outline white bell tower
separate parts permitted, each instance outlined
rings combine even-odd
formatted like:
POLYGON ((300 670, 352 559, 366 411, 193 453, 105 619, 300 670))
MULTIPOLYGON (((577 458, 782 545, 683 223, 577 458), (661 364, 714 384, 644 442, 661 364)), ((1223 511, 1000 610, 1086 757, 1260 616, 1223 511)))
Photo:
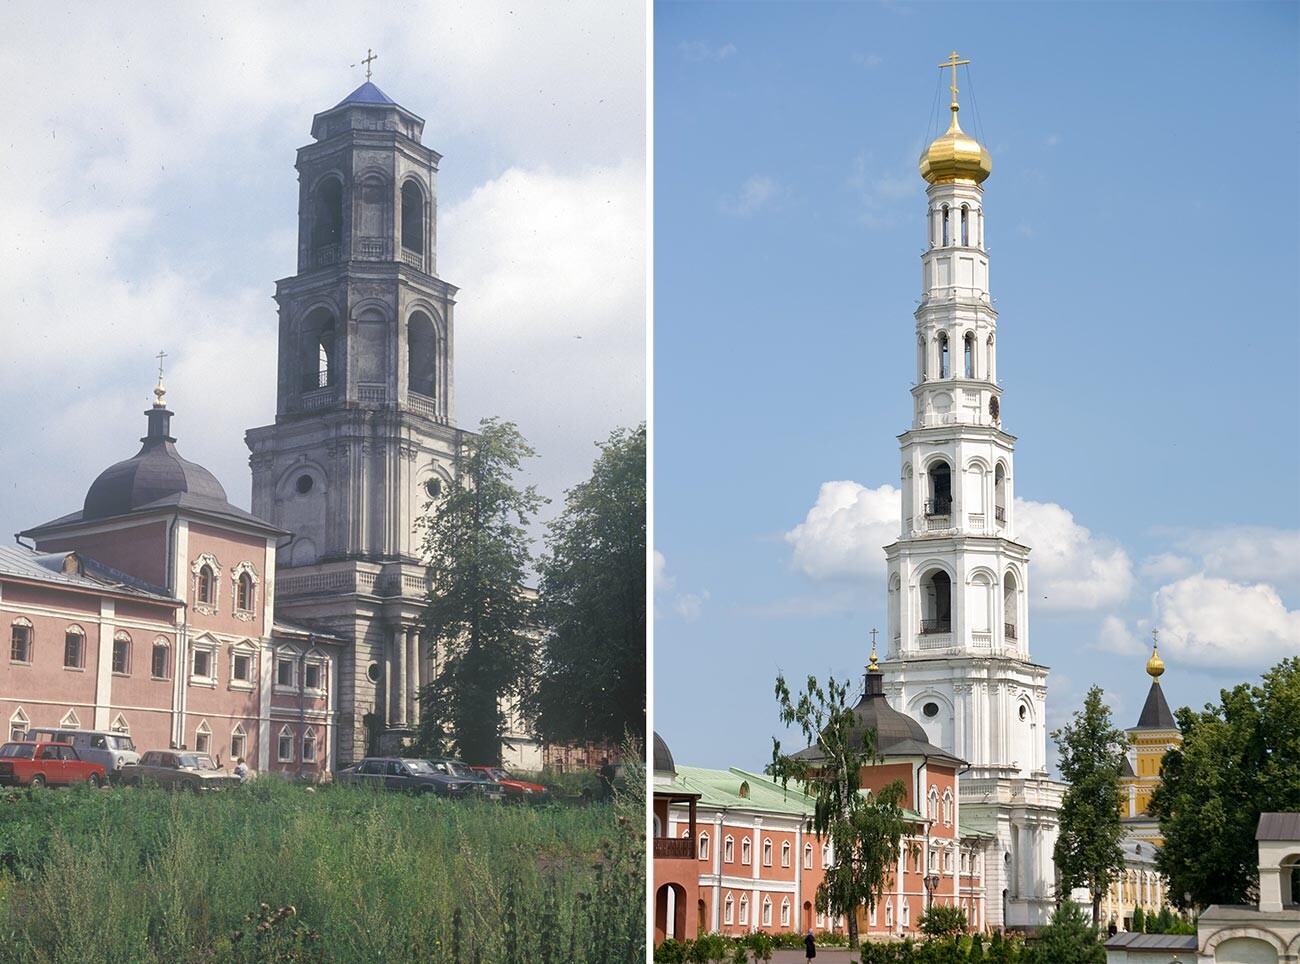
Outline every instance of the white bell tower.
POLYGON ((988 151, 958 126, 957 65, 956 53, 942 67, 952 67, 952 125, 920 157, 920 172, 929 185, 921 304, 916 311, 916 377, 911 428, 901 436, 902 525, 899 539, 885 549, 888 567, 888 646, 883 668, 889 702, 921 723, 931 741, 971 764, 959 782, 962 823, 996 836, 984 862, 989 926, 1041 926, 1053 907, 1053 849, 1061 787, 1047 779, 1045 712, 1047 667, 1030 662, 1027 598, 1029 549, 1016 541, 1013 501, 1013 437, 1003 430, 996 360, 997 314, 990 300, 982 184, 992 170, 988 151))

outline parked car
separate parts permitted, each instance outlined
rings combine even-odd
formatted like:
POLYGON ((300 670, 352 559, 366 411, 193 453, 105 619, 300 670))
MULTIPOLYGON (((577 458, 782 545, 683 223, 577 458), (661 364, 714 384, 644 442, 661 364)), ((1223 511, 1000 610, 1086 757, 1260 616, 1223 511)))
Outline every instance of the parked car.
POLYGON ((221 769, 209 755, 192 751, 174 750, 151 750, 144 754, 139 763, 124 766, 121 771, 120 781, 127 785, 139 786, 145 783, 152 783, 171 789, 181 789, 197 792, 201 790, 220 790, 239 785, 241 781, 238 776, 227 770, 221 769))
POLYGON ((546 787, 513 777, 499 767, 475 766, 470 769, 500 785, 509 801, 540 803, 549 799, 549 792, 546 787))
POLYGON ((96 789, 108 781, 102 764, 81 759, 74 747, 69 744, 31 741, 6 743, 0 747, 0 785, 33 787, 63 785, 84 782, 96 789))
POLYGON ((422 759, 390 757, 369 757, 336 773, 336 781, 345 784, 370 786, 390 790, 401 790, 418 793, 431 793, 454 799, 463 799, 473 792, 474 781, 460 778, 435 770, 429 762, 422 759))
POLYGON ((505 800, 505 790, 493 781, 462 762, 447 758, 435 758, 427 761, 436 771, 452 777, 470 781, 473 785, 473 790, 486 799, 498 802, 505 800))
POLYGON ((107 731, 36 728, 26 734, 26 740, 38 742, 69 743, 73 745, 82 759, 102 765, 110 782, 117 782, 122 766, 140 762, 140 757, 129 735, 107 731))

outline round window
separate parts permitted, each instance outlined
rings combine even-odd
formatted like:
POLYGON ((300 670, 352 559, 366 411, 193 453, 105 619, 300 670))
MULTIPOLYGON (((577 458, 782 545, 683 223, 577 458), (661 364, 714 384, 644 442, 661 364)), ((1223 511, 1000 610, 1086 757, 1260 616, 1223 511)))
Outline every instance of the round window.
POLYGON ((312 476, 304 473, 297 478, 295 485, 296 489, 299 494, 307 494, 314 488, 314 480, 312 476))
POLYGON ((1027 719, 1027 708, 1022 704, 1019 708, 1019 718, 1022 722, 1027 719))
POLYGON ((932 718, 938 715, 939 711, 938 705, 934 702, 930 702, 925 704, 922 711, 926 717, 932 718))
POLYGON ((437 498, 441 492, 441 481, 435 478, 426 481, 424 485, 424 489, 427 495, 431 498, 437 498))
POLYGON ((367 670, 367 676, 370 681, 377 683, 380 678, 380 667, 378 663, 371 663, 367 670))

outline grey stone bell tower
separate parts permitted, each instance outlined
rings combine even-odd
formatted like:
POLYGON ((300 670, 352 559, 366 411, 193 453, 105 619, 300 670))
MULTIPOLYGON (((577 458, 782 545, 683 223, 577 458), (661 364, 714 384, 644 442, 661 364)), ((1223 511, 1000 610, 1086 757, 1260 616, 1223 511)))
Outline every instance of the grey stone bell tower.
POLYGON ((420 142, 424 123, 368 81, 336 106, 315 116, 311 132, 315 142, 298 150, 299 234, 297 274, 276 284, 279 313, 278 388, 275 424, 249 430, 253 513, 294 534, 278 553, 276 616, 327 630, 354 640, 331 690, 339 712, 337 762, 344 765, 406 734, 417 720, 416 689, 431 677, 432 655, 420 639, 417 622, 426 589, 415 522, 430 497, 449 481, 461 434, 454 424, 452 345, 455 288, 436 275, 436 177, 440 155, 420 142))

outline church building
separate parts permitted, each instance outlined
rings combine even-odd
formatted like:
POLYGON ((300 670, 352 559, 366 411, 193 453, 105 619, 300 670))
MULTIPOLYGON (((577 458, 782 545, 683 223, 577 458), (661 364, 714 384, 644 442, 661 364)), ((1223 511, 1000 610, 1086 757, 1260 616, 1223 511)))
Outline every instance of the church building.
POLYGON ((917 312, 913 423, 901 436, 902 525, 899 539, 885 549, 888 571, 888 652, 882 665, 885 692, 895 707, 920 721, 931 742, 969 763, 958 785, 964 821, 993 837, 985 878, 990 928, 1043 926, 1054 906, 1054 851, 1063 786, 1048 779, 1046 765, 1046 667, 1031 661, 1028 613, 1029 548, 1016 541, 1013 453, 1015 438, 1003 430, 1002 391, 997 378, 997 315, 990 296, 982 186, 992 170, 988 150, 959 127, 955 55, 947 65, 952 68, 951 126, 920 156, 920 173, 928 184, 922 294, 917 312))

